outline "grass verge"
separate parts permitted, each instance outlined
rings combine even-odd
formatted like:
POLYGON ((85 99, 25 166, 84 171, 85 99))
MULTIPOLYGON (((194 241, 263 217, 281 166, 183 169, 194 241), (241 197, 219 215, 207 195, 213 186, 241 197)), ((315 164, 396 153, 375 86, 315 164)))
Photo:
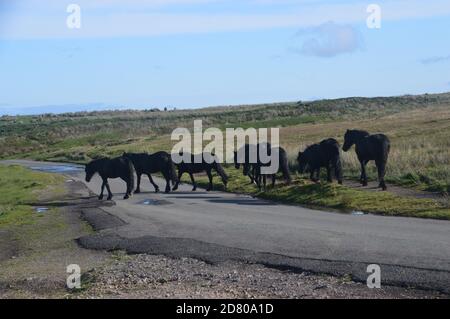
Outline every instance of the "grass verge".
POLYGON ((39 215, 34 212, 30 203, 35 202, 38 196, 38 193, 48 187, 53 187, 62 181, 62 177, 58 175, 54 174, 35 172, 20 166, 12 165, 8 166, 0 164, 0 227, 7 226, 18 226, 33 223, 39 215))
MULTIPOLYGON (((227 173, 230 177, 230 182, 225 190, 219 177, 214 176, 214 188, 218 190, 251 195, 260 198, 285 203, 336 209, 344 212, 361 211, 368 213, 392 216, 398 216, 450 220, 450 208, 446 204, 430 199, 418 199, 400 196, 387 192, 373 192, 355 189, 337 184, 322 183, 316 184, 304 179, 296 178, 291 185, 281 184, 279 180, 274 188, 270 188, 265 192, 259 191, 256 186, 251 184, 248 177, 242 176, 242 172, 232 169, 226 169, 227 173)), ((206 187, 208 183, 207 176, 196 176, 196 180, 199 186, 206 187)), ((189 182, 189 178, 187 175, 182 177, 183 182, 189 182)))

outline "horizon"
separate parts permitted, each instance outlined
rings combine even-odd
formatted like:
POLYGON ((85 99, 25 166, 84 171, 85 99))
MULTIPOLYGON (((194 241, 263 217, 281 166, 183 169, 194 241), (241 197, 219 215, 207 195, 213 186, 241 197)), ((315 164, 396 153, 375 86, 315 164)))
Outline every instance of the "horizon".
POLYGON ((344 99, 359 99, 393 98, 412 97, 431 95, 441 95, 450 94, 450 91, 444 91, 446 92, 410 94, 406 94, 387 96, 352 96, 332 98, 308 100, 286 101, 262 102, 257 103, 241 104, 219 105, 200 106, 196 107, 177 108, 176 106, 165 109, 165 107, 148 107, 136 108, 125 106, 118 107, 104 105, 98 108, 98 104, 94 104, 87 106, 70 105, 69 109, 65 108, 64 111, 58 112, 32 113, 35 109, 46 107, 50 110, 62 107, 57 105, 29 107, 22 110, 21 114, 11 114, 3 113, 0 109, 0 117, 40 116, 43 115, 58 115, 84 113, 102 112, 106 113, 111 112, 128 112, 126 111, 136 112, 143 111, 158 112, 197 111, 218 108, 225 108, 248 107, 263 105, 284 104, 303 102, 311 103, 323 101, 330 101, 344 99), (70 111, 70 108, 75 108, 78 110, 70 111))
POLYGON ((57 1, 51 0, 19 0, 11 2, 0 1, 0 85, 2 92, 0 99, 0 115, 54 114, 119 109, 193 109, 218 106, 233 106, 354 97, 369 97, 432 94, 450 91, 450 44, 446 40, 446 30, 450 29, 450 2, 442 0, 431 0, 426 3, 416 0, 376 1, 380 9, 380 24, 369 27, 369 2, 353 0, 325 0, 316 2, 307 0, 244 0, 238 3, 228 0, 146 0, 142 1, 100 0, 57 1), (80 12, 80 28, 71 26, 74 11, 67 6, 72 3, 78 4, 80 12))

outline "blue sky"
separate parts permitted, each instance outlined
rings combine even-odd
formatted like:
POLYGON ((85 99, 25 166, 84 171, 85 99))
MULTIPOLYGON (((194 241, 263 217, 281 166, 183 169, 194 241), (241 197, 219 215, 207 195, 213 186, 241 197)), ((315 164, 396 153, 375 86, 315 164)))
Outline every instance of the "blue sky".
POLYGON ((338 0, 319 1, 305 0, 87 0, 0 0, 0 114, 16 114, 120 108, 189 107, 303 100, 352 96, 379 96, 443 92, 450 91, 450 2, 446 0, 419 1, 415 0, 366 1, 338 0), (70 29, 66 27, 67 7, 72 2, 81 7, 81 29, 70 29), (366 7, 373 2, 381 7, 381 29, 368 29, 366 7))

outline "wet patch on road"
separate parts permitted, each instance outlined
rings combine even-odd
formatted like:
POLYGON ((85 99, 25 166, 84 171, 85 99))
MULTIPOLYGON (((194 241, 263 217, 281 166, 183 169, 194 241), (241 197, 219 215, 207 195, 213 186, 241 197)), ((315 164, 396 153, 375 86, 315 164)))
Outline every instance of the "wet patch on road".
POLYGON ((146 199, 138 203, 141 205, 150 206, 155 206, 168 205, 173 204, 172 202, 165 200, 150 199, 146 199))
POLYGON ((69 173, 73 173, 83 171, 83 169, 81 166, 69 165, 43 165, 39 166, 31 166, 30 169, 32 170, 44 172, 55 173, 62 173, 60 174, 69 173))
POLYGON ((49 211, 49 208, 45 207, 37 207, 34 209, 36 213, 44 213, 49 211))

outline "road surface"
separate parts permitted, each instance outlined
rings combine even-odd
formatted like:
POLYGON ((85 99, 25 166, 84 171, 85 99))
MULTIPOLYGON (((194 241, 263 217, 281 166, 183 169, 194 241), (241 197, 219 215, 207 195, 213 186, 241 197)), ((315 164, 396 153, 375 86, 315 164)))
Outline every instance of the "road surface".
MULTIPOLYGON (((84 216, 98 231, 94 235, 80 239, 79 243, 89 249, 122 249, 132 253, 164 254, 176 257, 192 257, 214 263, 230 259, 250 262, 295 271, 307 271, 337 275, 350 274, 356 280, 365 282, 368 276, 367 269, 368 264, 378 264, 381 268, 381 284, 430 289, 450 293, 450 222, 446 221, 370 215, 355 215, 309 209, 297 206, 283 205, 242 195, 221 192, 191 191, 191 185, 181 185, 178 191, 168 194, 161 193, 155 194, 148 180, 143 178, 141 188, 144 193, 135 195, 129 200, 122 199, 126 187, 122 180, 109 180, 114 196, 115 205, 84 208, 84 216)), ((89 184, 84 182, 84 171, 59 170, 75 181, 85 183, 92 193, 99 194, 102 179, 96 175, 89 184)), ((60 164, 25 161, 8 161, 37 169, 48 169, 60 164)), ((161 179, 154 179, 163 190, 165 184, 161 179)))

